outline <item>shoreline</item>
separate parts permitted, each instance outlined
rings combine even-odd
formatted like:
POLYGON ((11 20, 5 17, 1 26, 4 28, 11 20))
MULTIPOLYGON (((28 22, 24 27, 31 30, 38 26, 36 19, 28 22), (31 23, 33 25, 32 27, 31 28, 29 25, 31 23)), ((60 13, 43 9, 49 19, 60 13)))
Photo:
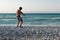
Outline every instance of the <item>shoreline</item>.
MULTIPOLYGON (((57 28, 58 27, 60 27, 60 26, 43 26, 31 25, 32 26, 28 25, 30 26, 26 25, 24 26, 24 25, 22 27, 48 27, 46 28, 55 27, 57 28)), ((13 25, 8 26, 10 25, 6 26, 7 25, 3 26, 5 25, 1 26, 0 27, 18 27, 16 26, 11 26, 13 25)))

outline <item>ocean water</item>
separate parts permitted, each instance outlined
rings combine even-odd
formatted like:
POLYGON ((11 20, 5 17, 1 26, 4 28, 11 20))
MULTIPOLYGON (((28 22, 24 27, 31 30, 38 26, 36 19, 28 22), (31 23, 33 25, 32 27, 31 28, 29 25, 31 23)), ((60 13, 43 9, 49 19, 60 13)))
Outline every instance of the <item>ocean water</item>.
MULTIPOLYGON (((23 20, 23 26, 60 26, 60 13, 25 13, 25 16, 21 15, 21 16, 23 20)), ((0 13, 0 26, 16 26, 17 24, 16 13, 0 13)))

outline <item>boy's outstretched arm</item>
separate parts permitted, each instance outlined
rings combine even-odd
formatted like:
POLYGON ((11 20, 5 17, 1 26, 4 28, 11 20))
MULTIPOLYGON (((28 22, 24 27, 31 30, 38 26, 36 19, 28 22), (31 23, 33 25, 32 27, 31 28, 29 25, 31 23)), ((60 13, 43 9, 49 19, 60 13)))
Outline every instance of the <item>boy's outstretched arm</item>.
POLYGON ((25 15, 22 11, 21 13, 25 16, 25 15))

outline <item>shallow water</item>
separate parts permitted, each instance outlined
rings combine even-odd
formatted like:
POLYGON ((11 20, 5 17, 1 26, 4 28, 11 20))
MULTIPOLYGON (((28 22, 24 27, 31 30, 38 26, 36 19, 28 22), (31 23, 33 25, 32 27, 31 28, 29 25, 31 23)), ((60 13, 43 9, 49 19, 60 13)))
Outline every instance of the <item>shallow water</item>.
MULTIPOLYGON (((32 26, 32 25, 35 26, 60 26, 60 14, 58 13, 25 13, 25 16, 21 15, 21 16, 23 20, 23 25, 32 26)), ((16 14, 14 13, 0 13, 0 25, 3 26, 1 25, 6 26, 7 25, 12 26, 10 25, 15 26, 17 25, 17 23, 16 14)))

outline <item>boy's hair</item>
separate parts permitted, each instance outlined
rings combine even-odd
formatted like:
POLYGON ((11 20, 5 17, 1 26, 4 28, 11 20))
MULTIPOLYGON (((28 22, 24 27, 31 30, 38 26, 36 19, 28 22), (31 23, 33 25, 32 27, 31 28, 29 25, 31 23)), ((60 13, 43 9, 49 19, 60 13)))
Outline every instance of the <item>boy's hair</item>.
POLYGON ((20 10, 22 10, 22 7, 19 7, 20 10))

